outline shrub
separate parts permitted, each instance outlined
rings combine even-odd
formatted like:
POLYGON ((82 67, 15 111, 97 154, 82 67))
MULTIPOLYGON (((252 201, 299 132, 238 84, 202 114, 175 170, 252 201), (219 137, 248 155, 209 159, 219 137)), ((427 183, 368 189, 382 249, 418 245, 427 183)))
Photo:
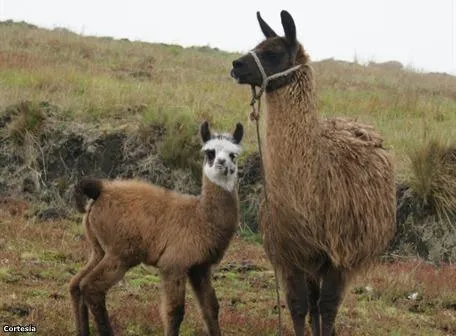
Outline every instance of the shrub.
POLYGON ((409 183, 418 203, 417 205, 428 214, 436 215, 442 221, 449 223, 450 225, 456 214, 456 145, 440 142, 434 139, 428 141, 410 155, 412 173, 409 183))
POLYGON ((12 106, 8 112, 12 115, 12 122, 8 126, 6 132, 6 136, 12 139, 16 143, 23 144, 27 135, 32 135, 37 136, 43 128, 46 117, 41 104, 34 102, 24 101, 13 107, 12 106))
POLYGON ((157 146, 159 157, 172 168, 190 169, 194 178, 198 181, 201 181, 201 159, 200 150, 201 144, 199 138, 199 125, 195 119, 192 111, 183 107, 173 109, 173 111, 160 109, 149 112, 146 116, 146 120, 152 124, 161 126, 165 129, 165 133, 161 141, 157 146))
POLYGON ((411 174, 407 182, 397 186, 397 233, 390 245, 390 250, 400 255, 408 255, 413 254, 435 263, 456 261, 456 145, 432 139, 427 141, 421 146, 409 154, 411 165, 411 174))

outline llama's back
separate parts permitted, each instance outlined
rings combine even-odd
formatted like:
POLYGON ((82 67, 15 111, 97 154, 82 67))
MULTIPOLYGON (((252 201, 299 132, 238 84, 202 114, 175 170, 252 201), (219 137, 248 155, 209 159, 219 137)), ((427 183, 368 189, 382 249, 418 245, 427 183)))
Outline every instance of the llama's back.
POLYGON ((337 117, 333 118, 325 118, 320 120, 321 135, 327 138, 331 141, 341 141, 346 142, 352 146, 357 146, 382 147, 383 143, 383 139, 379 133, 370 125, 360 123, 355 120, 346 118, 337 117))
POLYGON ((395 196, 394 171, 389 153, 382 147, 383 138, 370 126, 361 124, 353 121, 338 118, 322 120, 322 151, 328 155, 322 157, 322 162, 320 199, 321 205, 325 210, 321 214, 320 221, 325 243, 325 249, 334 264, 350 268, 357 268, 364 264, 368 263, 385 248, 395 233, 395 211, 396 207, 395 196))
POLYGON ((108 181, 104 180, 101 194, 93 204, 88 215, 88 224, 99 240, 101 246, 121 254, 127 258, 136 255, 144 262, 148 259, 152 264, 157 261, 167 242, 171 239, 178 239, 184 230, 182 221, 178 218, 196 218, 195 209, 197 197, 189 195, 184 195, 148 183, 135 180, 120 180, 108 181), (186 217, 183 213, 187 213, 186 217))

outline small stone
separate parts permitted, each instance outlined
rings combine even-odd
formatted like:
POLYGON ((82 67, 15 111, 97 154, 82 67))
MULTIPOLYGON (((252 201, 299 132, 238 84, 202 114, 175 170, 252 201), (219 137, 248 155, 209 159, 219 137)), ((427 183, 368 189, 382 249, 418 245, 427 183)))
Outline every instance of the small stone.
POLYGON ((86 152, 90 154, 94 154, 96 151, 97 147, 94 145, 89 145, 87 148, 86 152))
POLYGON ((412 292, 414 293, 410 293, 407 298, 410 300, 416 301, 419 297, 419 296, 418 292, 412 292))
POLYGON ((18 304, 14 305, 5 305, 3 306, 3 310, 8 312, 12 314, 17 316, 22 317, 28 316, 31 312, 32 311, 32 307, 28 305, 24 304, 18 304))
POLYGON ((31 193, 34 193, 36 190, 36 186, 34 180, 30 177, 26 177, 23 181, 23 188, 22 186, 23 192, 31 193))
POLYGON ((37 217, 39 220, 44 221, 55 220, 64 219, 68 217, 66 210, 60 208, 56 208, 52 207, 38 212, 37 217))

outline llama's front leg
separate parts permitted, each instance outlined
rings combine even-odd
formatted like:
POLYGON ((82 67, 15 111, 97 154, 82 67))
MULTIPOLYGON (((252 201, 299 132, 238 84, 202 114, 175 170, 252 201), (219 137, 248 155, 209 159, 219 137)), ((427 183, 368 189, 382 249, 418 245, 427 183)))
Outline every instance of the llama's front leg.
POLYGON ((219 310, 219 304, 213 287, 210 278, 210 266, 193 266, 188 273, 190 282, 197 298, 202 314, 207 332, 211 336, 219 336, 221 335, 218 318, 219 310))
POLYGON ((87 306, 84 301, 82 295, 80 288, 80 283, 87 274, 94 269, 97 264, 103 259, 104 253, 102 249, 94 248, 89 261, 84 268, 79 271, 70 281, 70 291, 76 324, 77 335, 81 336, 85 336, 89 335, 89 329, 88 310, 87 306))
POLYGON ((316 279, 309 278, 308 279, 308 287, 309 311, 310 323, 312 331, 312 336, 320 336, 321 332, 320 314, 319 311, 318 303, 320 296, 320 281, 316 279))
POLYGON ((107 255, 105 255, 98 265, 82 279, 80 286, 83 297, 94 317, 99 334, 103 336, 112 336, 113 332, 106 307, 106 294, 108 290, 120 280, 128 269, 128 267, 117 258, 107 255))
POLYGON ((308 293, 307 280, 303 272, 298 270, 293 271, 289 271, 282 273, 285 289, 287 304, 289 310, 292 318, 294 330, 296 336, 305 336, 305 320, 308 310, 308 293))
POLYGON ((346 283, 345 279, 342 272, 334 267, 330 266, 327 271, 323 276, 320 296, 319 307, 321 318, 321 336, 335 336, 336 334, 334 325, 339 306, 341 302, 346 283))
POLYGON ((161 309, 162 319, 164 324, 165 336, 178 336, 180 327, 184 317, 185 309, 185 296, 186 274, 176 274, 164 272, 162 275, 162 311, 161 309))

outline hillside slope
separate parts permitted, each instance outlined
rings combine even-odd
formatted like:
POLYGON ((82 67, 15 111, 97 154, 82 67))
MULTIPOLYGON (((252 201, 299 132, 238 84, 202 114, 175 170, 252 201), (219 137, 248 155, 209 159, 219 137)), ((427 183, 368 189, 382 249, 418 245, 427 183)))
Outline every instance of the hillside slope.
MULTIPOLYGON (((60 107, 62 120, 73 119, 81 122, 90 120, 100 121, 104 123, 163 120, 197 120, 208 119, 218 126, 232 125, 236 120, 247 121, 249 93, 248 87, 236 85, 229 76, 231 61, 239 55, 205 47, 182 48, 176 45, 153 44, 140 42, 81 36, 64 29, 45 30, 25 23, 0 22, 0 108, 25 99, 52 103, 60 107)), ((385 137, 386 143, 392 147, 400 174, 408 172, 407 153, 422 142, 424 136, 434 136, 444 138, 455 138, 456 106, 456 77, 443 74, 423 74, 401 69, 395 61, 388 64, 366 66, 334 60, 327 60, 314 63, 319 90, 319 103, 322 114, 351 116, 373 124, 381 130, 385 137)), ((253 132, 247 131, 248 141, 253 144, 253 132)))

